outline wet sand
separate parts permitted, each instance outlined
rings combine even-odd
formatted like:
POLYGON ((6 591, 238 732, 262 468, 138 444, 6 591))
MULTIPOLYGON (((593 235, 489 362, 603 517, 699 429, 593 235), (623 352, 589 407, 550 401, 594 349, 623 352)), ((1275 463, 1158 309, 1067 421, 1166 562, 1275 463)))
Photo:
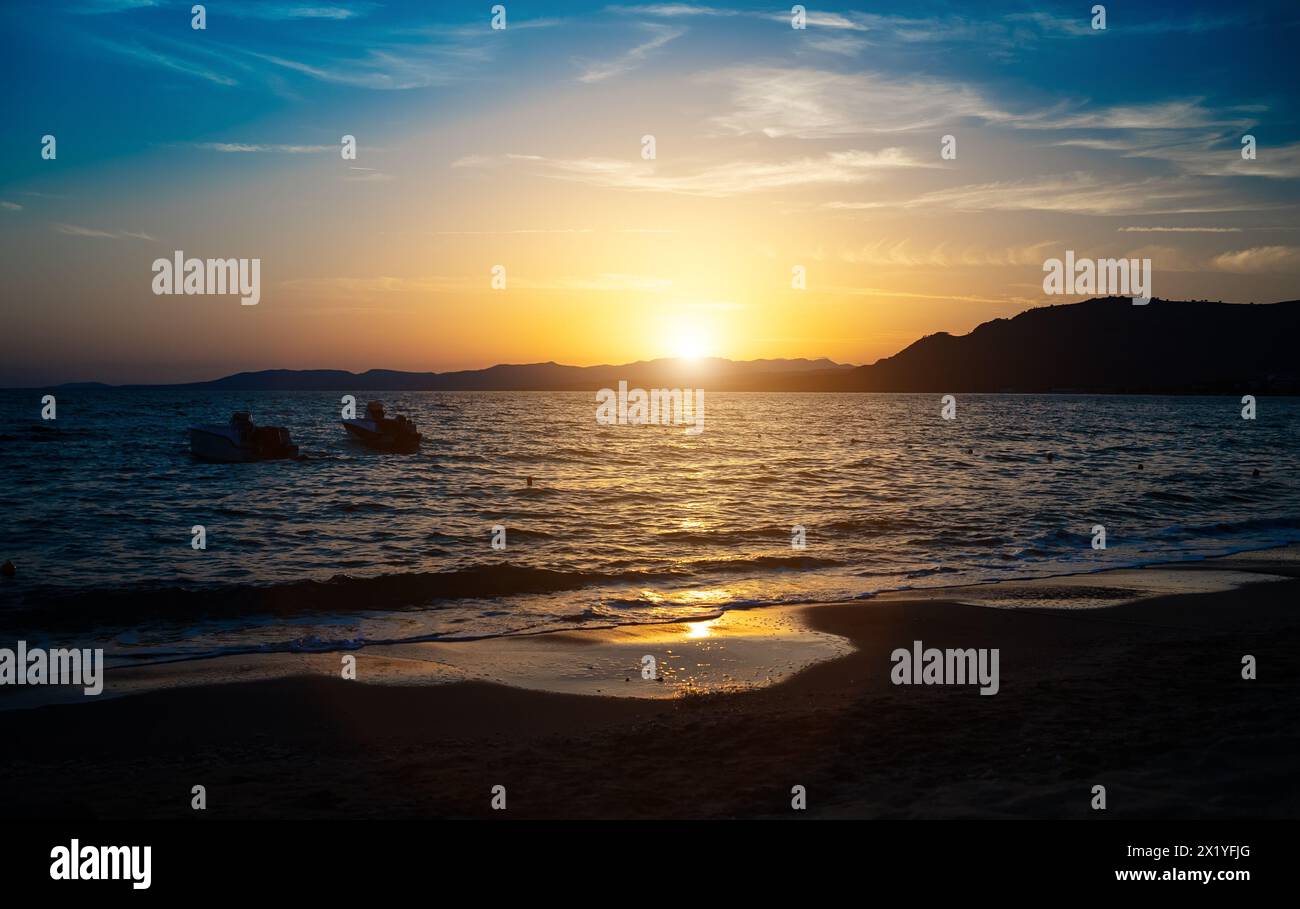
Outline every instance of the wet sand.
POLYGON ((1294 547, 1199 563, 895 595, 851 603, 725 614, 718 621, 477 642, 372 648, 357 652, 357 681, 339 678, 342 654, 265 655, 112 671, 105 698, 5 711, 7 766, 0 783, 0 814, 9 817, 147 818, 191 816, 191 786, 207 787, 207 818, 503 816, 489 807, 493 785, 507 786, 507 817, 1298 817, 1293 755, 1300 752, 1300 560, 1294 547), (1000 691, 983 697, 974 686, 895 686, 889 654, 918 640, 928 647, 999 648, 1000 691), (654 654, 662 682, 640 677, 641 657, 654 654), (1106 785, 1107 811, 1090 810, 1091 788, 1106 785), (807 787, 807 812, 789 807, 794 785, 807 787), (1241 679, 1242 655, 1258 659, 1258 679, 1241 679))

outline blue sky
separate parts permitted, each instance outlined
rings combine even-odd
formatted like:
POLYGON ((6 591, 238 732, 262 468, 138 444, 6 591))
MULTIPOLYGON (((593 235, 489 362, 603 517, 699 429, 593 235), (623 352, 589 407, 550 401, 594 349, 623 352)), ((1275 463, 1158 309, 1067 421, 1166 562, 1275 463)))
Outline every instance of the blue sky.
MULTIPOLYGON (((621 73, 699 65, 716 56, 754 61, 786 54, 786 36, 764 20, 790 17, 782 5, 541 3, 510 2, 505 33, 485 30, 492 3, 361 3, 209 2, 206 32, 191 31, 189 3, 75 0, 70 3, 9 3, 3 13, 7 84, 22 87, 4 124, 5 175, 12 181, 39 174, 39 162, 19 149, 33 128, 57 129, 86 147, 77 160, 91 163, 144 151, 155 145, 251 129, 261 137, 265 120, 281 117, 285 134, 330 118, 384 123, 427 112, 429 105, 473 104, 473 97, 531 90, 517 76, 581 77, 602 63, 621 73)), ((909 3, 864 5, 822 4, 811 6, 812 33, 830 49, 826 62, 847 73, 864 64, 878 70, 930 76, 998 90, 998 98, 1030 107, 1068 95, 1095 107, 1195 96, 1211 107, 1266 106, 1273 143, 1294 142, 1297 127, 1293 44, 1300 15, 1293 3, 1111 3, 1104 46, 1086 43, 1090 4, 909 3)))
POLYGON ((1106 3, 1106 31, 1091 29, 1091 3, 808 4, 808 28, 790 29, 790 5, 506 3, 507 29, 489 29, 492 3, 208 2, 206 30, 191 29, 190 3, 75 0, 8 4, 0 13, 7 85, 0 204, 9 327, 0 384, 92 379, 135 381, 186 379, 267 366, 446 369, 510 360, 612 361, 671 353, 673 333, 706 335, 710 352, 728 356, 821 356, 866 363, 931 330, 964 331, 981 321, 1042 304, 1041 261, 1063 250, 1153 258, 1159 295, 1262 302, 1299 296, 1300 129, 1295 56, 1300 14, 1293 3, 1106 3), (178 249, 262 257, 269 286, 256 314, 223 307, 183 308, 148 294, 148 262, 178 249), (485 330, 483 271, 502 260, 519 276, 502 325, 485 330), (811 315, 794 315, 775 287, 794 263, 812 263, 811 315), (656 135, 660 157, 649 167, 636 155, 642 134, 656 135), (338 156, 340 135, 356 135, 363 153, 350 164, 338 156), (958 136, 957 161, 934 161, 943 134, 958 136), (569 327, 540 333, 527 323, 540 311, 569 327), (42 135, 57 136, 58 160, 40 158, 42 135), (1240 159, 1243 134, 1257 137, 1258 159, 1240 159))

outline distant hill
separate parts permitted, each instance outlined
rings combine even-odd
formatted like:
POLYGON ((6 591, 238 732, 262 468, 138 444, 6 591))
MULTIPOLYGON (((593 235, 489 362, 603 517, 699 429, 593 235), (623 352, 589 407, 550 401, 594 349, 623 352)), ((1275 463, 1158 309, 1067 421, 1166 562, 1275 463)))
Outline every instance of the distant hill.
POLYGON ((340 370, 271 370, 241 373, 211 381, 173 386, 179 388, 241 391, 248 390, 319 390, 388 391, 435 390, 588 390, 616 386, 621 379, 633 387, 689 386, 720 390, 750 386, 780 385, 781 377, 799 374, 831 374, 850 371, 855 367, 823 359, 786 359, 735 361, 719 358, 703 358, 698 360, 662 359, 627 364, 580 367, 562 365, 552 362, 521 365, 499 365, 484 369, 442 373, 377 370, 356 373, 340 370))
POLYGON ((868 366, 851 367, 824 359, 757 360, 741 362, 718 358, 695 360, 663 359, 626 364, 577 367, 550 362, 444 373, 373 370, 358 374, 340 370, 271 370, 241 373, 216 380, 169 387, 217 390, 331 390, 359 392, 426 390, 594 390, 627 381, 630 387, 702 387, 709 391, 1010 392, 1300 394, 1300 300, 1258 305, 1154 300, 1146 306, 1134 306, 1129 298, 1105 298, 1030 309, 1012 318, 985 322, 964 336, 940 333, 923 337, 900 352, 868 366))

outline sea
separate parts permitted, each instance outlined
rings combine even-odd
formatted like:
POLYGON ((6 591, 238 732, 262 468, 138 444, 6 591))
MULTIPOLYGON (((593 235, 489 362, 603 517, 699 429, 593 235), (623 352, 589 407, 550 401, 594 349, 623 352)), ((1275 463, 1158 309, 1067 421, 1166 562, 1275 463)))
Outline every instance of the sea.
POLYGON ((384 394, 388 413, 409 415, 425 437, 418 454, 386 454, 351 442, 340 424, 343 393, 64 388, 55 391, 56 419, 42 419, 42 390, 0 390, 0 560, 13 560, 17 575, 0 579, 0 640, 26 639, 30 646, 101 646, 118 662, 194 659, 219 654, 350 649, 376 643, 466 639, 709 618, 727 610, 871 598, 886 591, 1066 575, 1115 567, 1186 561, 1300 541, 1300 398, 1259 398, 1255 419, 1244 419, 1238 397, 956 395, 955 419, 943 419, 940 395, 708 393, 703 433, 676 426, 598 425, 594 393, 426 392, 384 394), (188 426, 226 421, 234 410, 250 410, 256 423, 288 427, 301 452, 297 459, 245 464, 205 464, 189 454, 188 426))

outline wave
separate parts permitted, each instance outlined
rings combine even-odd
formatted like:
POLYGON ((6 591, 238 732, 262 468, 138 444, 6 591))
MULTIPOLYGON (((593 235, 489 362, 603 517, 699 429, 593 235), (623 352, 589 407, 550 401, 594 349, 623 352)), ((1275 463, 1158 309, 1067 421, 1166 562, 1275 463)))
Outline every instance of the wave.
POLYGON ((6 432, 0 435, 0 442, 38 442, 66 443, 82 440, 89 440, 103 438, 105 434, 81 428, 65 428, 40 424, 32 424, 25 427, 15 427, 16 432, 6 432))
MULTIPOLYGON (((1197 524, 1174 525, 1166 529, 1163 534, 1199 537, 1216 537, 1285 531, 1300 531, 1300 518, 1290 517, 1276 517, 1272 518, 1256 518, 1237 521, 1226 521, 1197 524)), ((1289 536, 1285 535, 1276 538, 1279 543, 1289 541, 1289 536)))
POLYGON ((263 584, 234 584, 194 587, 142 585, 119 588, 68 589, 36 586, 26 592, 20 603, 3 611, 6 626, 52 628, 94 626, 121 627, 148 621, 187 622, 257 616, 286 617, 387 611, 436 607, 440 602, 556 593, 600 586, 688 583, 707 575, 816 569, 842 564, 834 560, 804 556, 759 556, 732 560, 698 560, 673 569, 602 572, 558 570, 514 564, 486 564, 439 572, 408 572, 359 577, 343 573, 324 580, 308 580, 263 584))
POLYGON ((769 571, 794 569, 799 570, 834 567, 844 564, 840 560, 809 556, 757 556, 752 558, 736 559, 709 559, 695 561, 688 563, 692 570, 710 573, 734 573, 760 569, 769 571))

